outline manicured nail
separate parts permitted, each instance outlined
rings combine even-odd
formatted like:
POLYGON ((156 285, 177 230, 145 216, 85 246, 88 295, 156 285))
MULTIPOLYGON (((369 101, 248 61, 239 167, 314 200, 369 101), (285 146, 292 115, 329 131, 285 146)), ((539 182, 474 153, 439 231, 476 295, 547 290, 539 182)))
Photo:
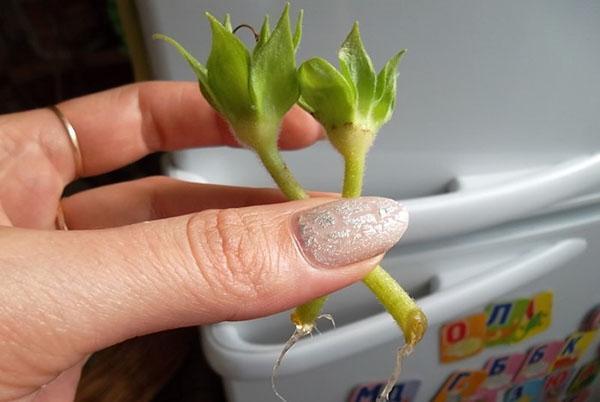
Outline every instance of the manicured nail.
POLYGON ((324 204, 299 213, 294 217, 295 233, 298 243, 308 260, 316 266, 331 267, 339 267, 365 260, 380 254, 391 248, 401 237, 407 228, 408 220, 408 213, 405 207, 394 200, 377 197, 363 197, 352 199, 343 199, 324 204))

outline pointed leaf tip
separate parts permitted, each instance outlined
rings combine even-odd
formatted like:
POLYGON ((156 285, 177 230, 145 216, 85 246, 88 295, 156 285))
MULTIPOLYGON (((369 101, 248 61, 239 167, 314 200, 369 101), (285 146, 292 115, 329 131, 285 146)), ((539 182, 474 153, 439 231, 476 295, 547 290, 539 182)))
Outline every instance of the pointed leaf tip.
POLYGON ((233 29, 231 21, 231 17, 229 13, 228 12, 225 16, 224 20, 223 25, 230 33, 231 31, 232 33, 233 29))
POLYGON ((221 28, 227 31, 227 27, 217 18, 210 13, 211 12, 205 11, 205 15, 208 19, 212 29, 216 28, 217 27, 221 28))
POLYGON ((207 63, 208 77, 208 85, 214 94, 218 97, 218 101, 221 107, 220 113, 226 117, 230 122, 246 118, 252 114, 252 105, 248 89, 248 83, 250 56, 246 47, 236 35, 226 29, 220 21, 207 12, 206 14, 210 22, 212 34, 212 44, 207 63))
POLYGON ((397 81, 397 67, 400 61, 406 52, 406 49, 403 49, 390 58, 377 76, 377 81, 375 97, 375 103, 371 115, 372 120, 378 125, 380 126, 386 123, 391 118, 395 106, 397 81))
POLYGON ((275 29, 277 29, 277 26, 287 23, 288 26, 290 26, 289 16, 290 4, 289 2, 285 4, 285 5, 281 15, 276 25, 275 29))
POLYGON ((364 47, 358 26, 358 22, 355 22, 350 32, 342 44, 338 54, 340 66, 340 70, 346 79, 353 84, 357 94, 357 102, 358 111, 365 116, 369 113, 374 97, 376 81, 376 76, 372 62, 364 47))
POLYGON ((270 18, 268 14, 266 14, 263 21, 260 32, 258 41, 255 47, 254 53, 255 52, 256 54, 257 49, 263 45, 267 42, 270 36, 270 18))
POLYGON ((293 38, 294 50, 296 52, 298 48, 301 41, 302 35, 302 30, 304 10, 302 9, 301 9, 298 14, 297 21, 296 20, 295 30, 293 38))
POLYGON ((156 33, 151 36, 155 40, 161 40, 173 46, 180 54, 189 64, 199 79, 206 79, 206 68, 178 42, 174 39, 166 35, 156 33))
POLYGON ((208 18, 211 28, 212 31, 214 32, 217 26, 218 27, 224 28, 224 27, 220 21, 210 13, 207 11, 206 13, 205 11, 205 16, 208 18))
POLYGON ((289 4, 287 4, 271 34, 266 41, 260 41, 253 53, 250 76, 250 91, 259 112, 275 116, 282 117, 297 100, 299 95, 296 69, 295 56, 289 18, 289 4))
POLYGON ((199 82, 201 90, 207 100, 216 110, 221 111, 221 107, 210 87, 209 88, 207 71, 206 67, 202 64, 192 55, 178 42, 174 39, 168 36, 161 34, 155 34, 151 37, 156 40, 162 40, 173 46, 188 63, 194 72, 199 82))

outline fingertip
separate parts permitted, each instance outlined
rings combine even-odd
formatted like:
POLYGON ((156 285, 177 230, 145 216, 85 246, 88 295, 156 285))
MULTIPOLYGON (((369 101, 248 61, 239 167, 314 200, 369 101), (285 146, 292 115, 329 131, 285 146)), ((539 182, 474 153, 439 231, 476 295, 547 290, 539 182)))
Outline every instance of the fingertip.
POLYGON ((318 268, 331 269, 343 268, 382 254, 392 248, 400 239, 408 227, 408 214, 406 208, 394 200, 378 197, 361 197, 352 199, 340 199, 323 203, 317 206, 298 212, 292 220, 293 226, 293 235, 303 255, 309 263, 318 268))
POLYGON ((288 149, 294 149, 306 147, 323 138, 325 134, 323 127, 308 113, 298 106, 294 106, 286 115, 283 122, 282 133, 279 139, 279 144, 281 148, 288 149))

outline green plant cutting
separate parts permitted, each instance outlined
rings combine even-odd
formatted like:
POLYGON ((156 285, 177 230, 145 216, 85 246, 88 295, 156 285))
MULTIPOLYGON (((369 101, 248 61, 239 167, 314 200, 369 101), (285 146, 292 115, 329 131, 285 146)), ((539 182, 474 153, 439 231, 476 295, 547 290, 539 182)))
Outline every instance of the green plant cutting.
MULTIPOLYGON (((325 128, 328 140, 343 157, 345 164, 342 196, 352 198, 361 196, 366 157, 381 126, 390 120, 394 107, 396 95, 396 69, 405 51, 401 51, 394 55, 377 75, 365 49, 356 22, 338 52, 340 71, 322 58, 310 58, 297 69, 295 58, 302 34, 302 15, 300 11, 293 34, 289 17, 289 5, 286 5, 278 22, 271 33, 269 17, 265 17, 252 52, 235 34, 228 14, 223 22, 206 12, 212 30, 212 46, 206 65, 202 64, 174 39, 158 34, 153 36, 172 44, 190 65, 198 80, 201 92, 207 100, 228 123, 232 132, 240 143, 256 153, 282 192, 291 200, 308 198, 307 193, 294 177, 284 162, 278 149, 277 142, 283 117, 296 102, 315 117, 325 128)), ((377 266, 362 280, 403 330, 405 343, 397 354, 396 367, 379 399, 385 401, 399 375, 401 361, 423 336, 427 327, 427 319, 415 302, 381 266, 377 266)), ((295 330, 274 366, 273 388, 278 397, 274 382, 277 370, 285 353, 300 339, 312 333, 315 323, 320 315, 327 297, 322 297, 296 308, 291 317, 295 330)))

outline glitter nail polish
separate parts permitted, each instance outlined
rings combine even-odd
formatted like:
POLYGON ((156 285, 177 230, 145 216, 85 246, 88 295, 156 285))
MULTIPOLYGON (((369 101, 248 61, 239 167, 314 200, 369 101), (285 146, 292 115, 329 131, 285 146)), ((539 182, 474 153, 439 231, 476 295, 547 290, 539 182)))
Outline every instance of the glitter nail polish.
POLYGON ((362 197, 351 199, 343 199, 324 204, 298 213, 293 219, 295 236, 299 245, 307 259, 316 266, 329 267, 337 267, 359 262, 387 251, 399 240, 407 227, 408 221, 408 213, 405 207, 399 203, 390 199, 377 197, 362 197))

